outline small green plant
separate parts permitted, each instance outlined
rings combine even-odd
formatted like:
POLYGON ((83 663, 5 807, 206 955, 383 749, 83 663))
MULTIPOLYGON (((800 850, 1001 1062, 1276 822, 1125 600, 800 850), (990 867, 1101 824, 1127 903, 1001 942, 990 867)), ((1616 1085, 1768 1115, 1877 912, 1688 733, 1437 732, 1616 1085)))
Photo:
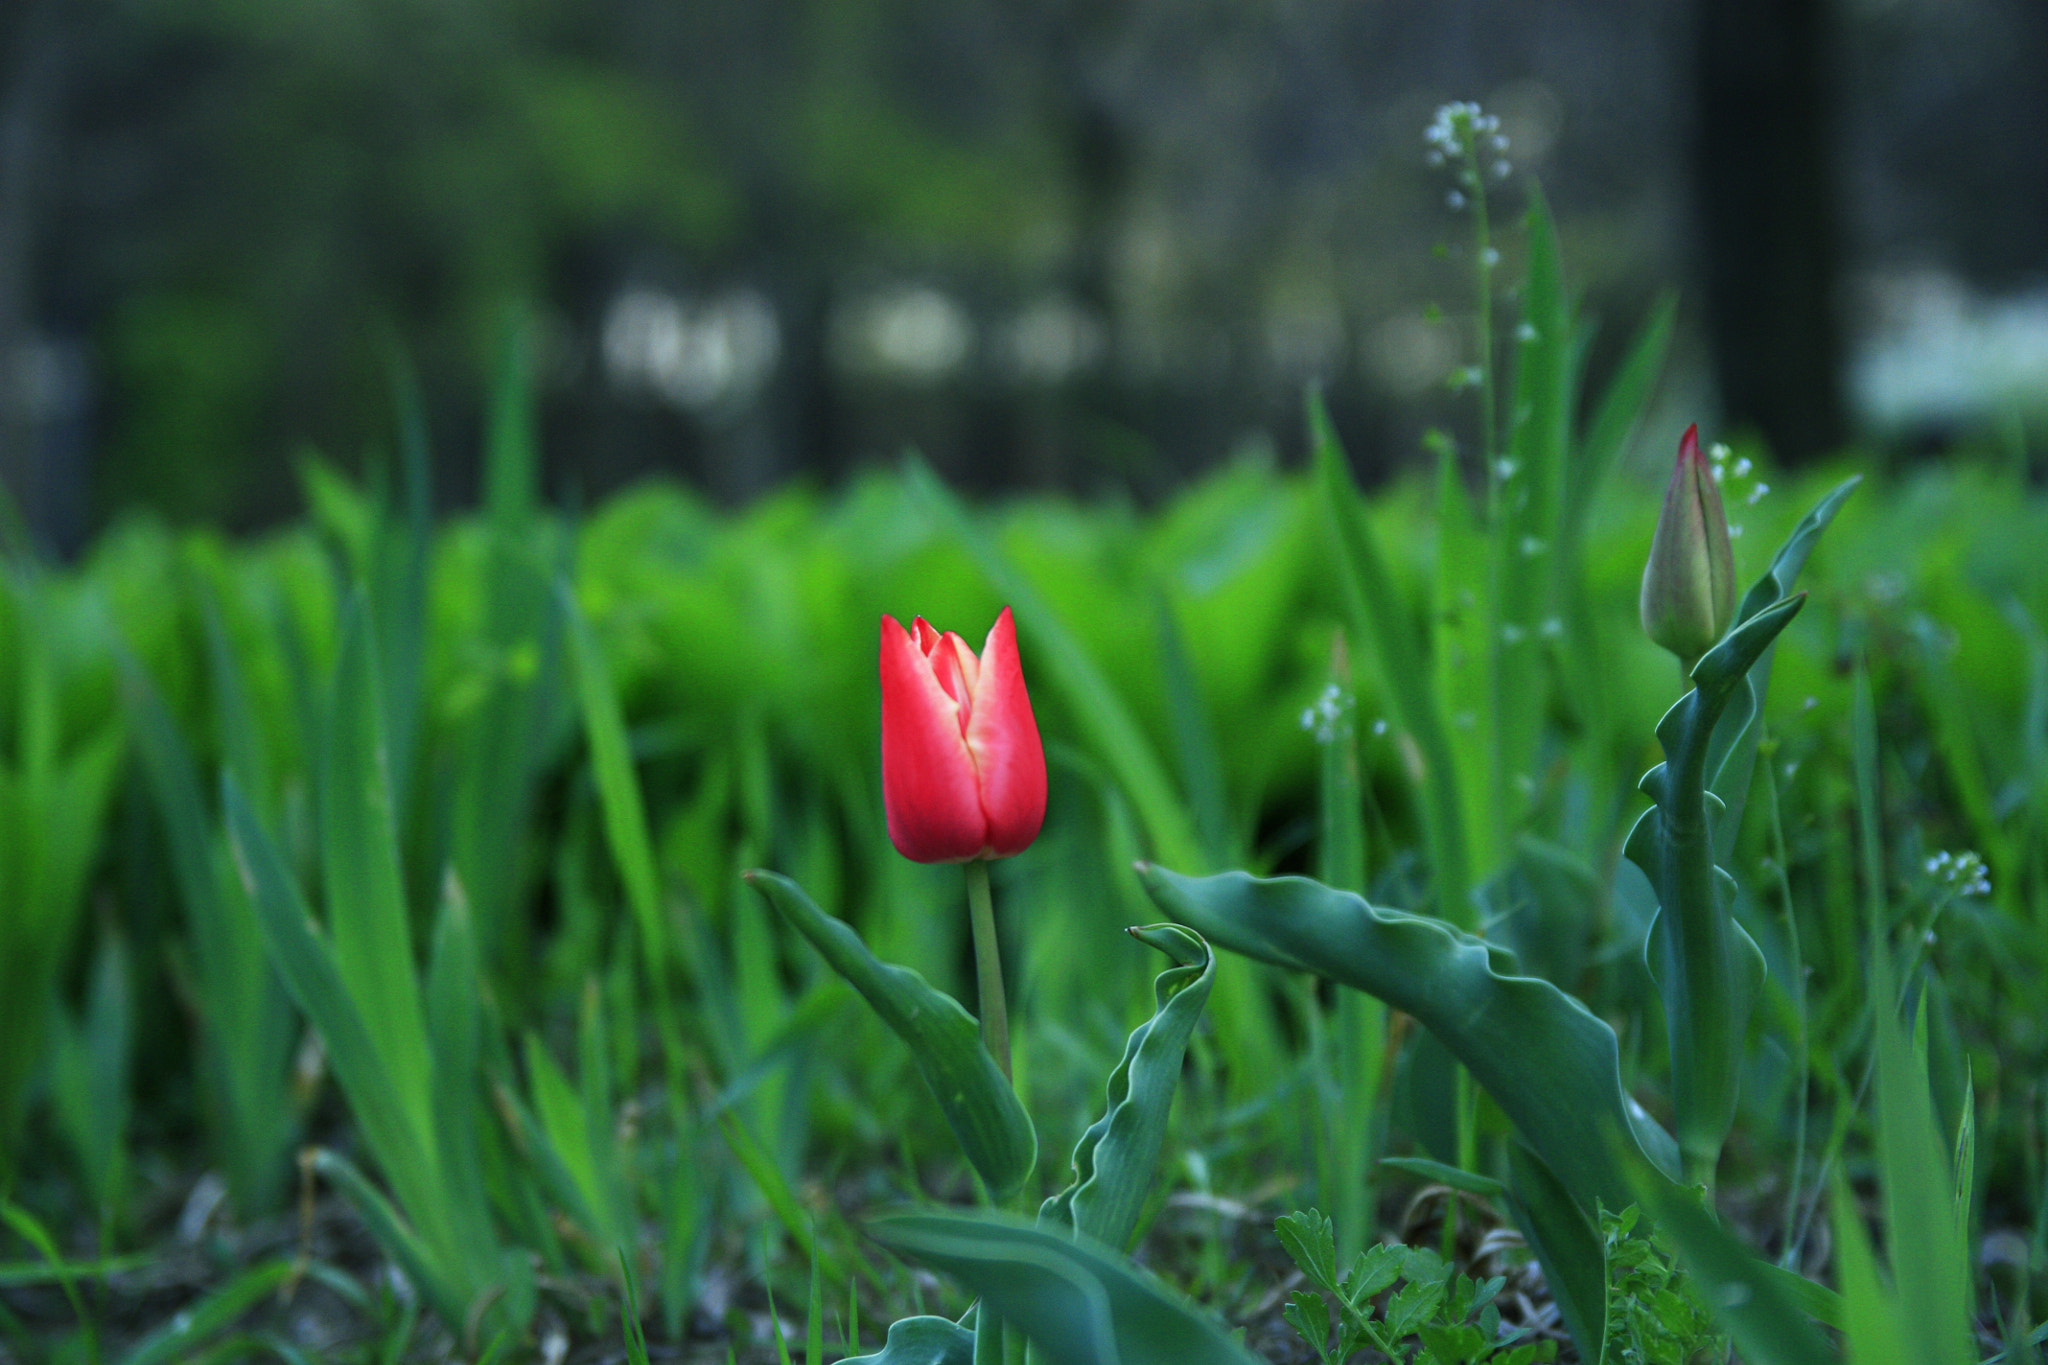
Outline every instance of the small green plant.
POLYGON ((1634 1204, 1616 1213, 1601 1207, 1599 1216, 1608 1269, 1606 1361, 1613 1365, 1662 1365, 1666 1362, 1716 1362, 1728 1359, 1728 1339, 1718 1330, 1695 1282, 1675 1265, 1673 1252, 1659 1236, 1637 1231, 1640 1211, 1634 1204))
POLYGON ((1501 1275, 1475 1282, 1428 1249, 1378 1243, 1360 1252, 1349 1271, 1338 1275, 1333 1224, 1318 1211, 1312 1208, 1283 1216, 1274 1225, 1281 1242, 1314 1288, 1293 1292, 1284 1317, 1307 1340, 1325 1365, 1341 1365, 1367 1346, 1389 1359, 1416 1365, 1524 1365, 1555 1359, 1555 1341, 1520 1341, 1521 1329, 1511 1329, 1504 1339, 1496 1299, 1506 1281, 1501 1275))

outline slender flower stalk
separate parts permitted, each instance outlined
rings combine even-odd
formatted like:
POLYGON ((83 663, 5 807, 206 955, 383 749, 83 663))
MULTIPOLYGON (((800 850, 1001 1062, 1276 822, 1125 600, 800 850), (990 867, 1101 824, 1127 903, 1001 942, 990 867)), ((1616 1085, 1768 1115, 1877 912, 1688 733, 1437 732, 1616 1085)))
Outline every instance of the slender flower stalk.
POLYGON ((983 1042, 1007 1080, 1012 1074, 1005 988, 986 859, 975 859, 966 864, 970 918, 979 993, 979 1019, 983 1042))

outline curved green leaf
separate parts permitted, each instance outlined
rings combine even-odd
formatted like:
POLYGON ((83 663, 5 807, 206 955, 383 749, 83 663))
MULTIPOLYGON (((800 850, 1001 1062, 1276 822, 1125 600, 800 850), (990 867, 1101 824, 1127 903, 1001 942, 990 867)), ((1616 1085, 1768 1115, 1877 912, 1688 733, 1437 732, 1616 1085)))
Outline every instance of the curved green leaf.
POLYGON ((1216 1322, 1182 1301, 1117 1254, 1085 1238, 992 1215, 908 1214, 877 1220, 866 1231, 893 1251, 948 1273, 977 1294, 1004 1323, 1028 1336, 1044 1358, 1065 1365, 1256 1365, 1256 1359, 1231 1341, 1216 1322))
POLYGON ((977 1022, 955 999, 931 986, 917 971, 878 960, 849 925, 823 912, 793 880, 768 871, 751 870, 743 877, 816 948, 834 970, 859 992, 885 1024, 906 1043, 965 1154, 997 1201, 1018 1190, 1036 1166, 1036 1133, 1015 1092, 981 1042, 977 1022))
POLYGON ((1190 879, 1157 867, 1141 866, 1139 876, 1157 904, 1216 943, 1264 961, 1308 971, 1374 995, 1417 1018, 1462 1062, 1573 1196, 1589 1206, 1596 1196, 1617 1207, 1632 1200, 1632 1189, 1614 1133, 1629 1133, 1635 1149, 1661 1170, 1674 1165, 1671 1139, 1631 1102, 1621 1087, 1617 1040, 1608 1025, 1548 981, 1515 974, 1512 954, 1432 918, 1372 906, 1361 897, 1300 878, 1256 879, 1240 872, 1190 879))
POLYGON ((1820 535, 1861 481, 1861 475, 1852 477, 1830 491, 1797 525, 1773 558, 1772 564, 1744 596, 1736 615, 1738 625, 1785 598, 1804 565, 1820 535))
POLYGON ((972 1365, 975 1334, 948 1319, 932 1316, 917 1316, 898 1320, 889 1327, 885 1345, 880 1352, 843 1359, 840 1365, 972 1365))
MULTIPOLYGON (((1716 757, 1708 769, 1708 783, 1726 804, 1726 816, 1715 829, 1716 855, 1725 860, 1732 852, 1734 837, 1744 810, 1760 734, 1753 722, 1768 692, 1772 653, 1767 647, 1746 671, 1748 687, 1740 690, 1717 727, 1716 757)), ((1859 475, 1837 486, 1804 517, 1774 557, 1771 566, 1745 596, 1735 617, 1738 625, 1787 597, 1820 535, 1861 480, 1859 475)))
POLYGON ((1108 1103, 1104 1115, 1084 1132, 1073 1155, 1074 1182, 1042 1205, 1039 1223, 1069 1226, 1115 1249, 1129 1245, 1154 1174, 1187 1043, 1208 997, 1215 971, 1213 955, 1199 936, 1174 924, 1128 929, 1132 936, 1169 954, 1179 964, 1155 978, 1156 1014, 1131 1033, 1124 1054, 1108 1081, 1108 1103))

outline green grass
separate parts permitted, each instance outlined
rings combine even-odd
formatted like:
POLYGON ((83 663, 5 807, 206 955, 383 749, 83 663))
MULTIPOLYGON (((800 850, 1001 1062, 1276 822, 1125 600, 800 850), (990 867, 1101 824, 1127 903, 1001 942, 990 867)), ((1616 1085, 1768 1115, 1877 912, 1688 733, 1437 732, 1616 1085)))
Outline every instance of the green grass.
MULTIPOLYGON (((654 483, 564 520, 537 505, 519 404, 499 399, 489 508, 429 526, 403 472, 394 495, 311 472, 306 519, 254 542, 127 522, 68 571, 12 561, 0 601, 0 1234, 0 1353, 56 1360, 527 1358, 549 1334, 621 1352, 623 1313, 656 1359, 696 1330, 742 1361, 776 1359, 767 1303, 807 1304, 803 1342, 877 1350, 892 1319, 964 1313, 967 1294, 913 1273, 914 1257, 1015 1278, 1047 1255, 1030 1230, 946 1222, 976 1184, 911 1052, 739 876, 749 866, 784 872, 886 962, 973 999, 958 872, 899 859, 881 826, 874 643, 884 610, 974 632, 1012 604, 1052 775, 1047 829, 1030 852, 994 867, 999 926, 1011 966, 1018 1096, 1038 1133, 1024 1207, 1062 1188, 1132 1031, 1153 1018, 1156 959, 1121 930, 1161 918, 1130 865, 1296 874, 1475 927, 1611 1030, 1622 1089, 1668 1124, 1674 1106, 1662 998, 1642 966, 1648 891, 1619 855, 1677 678, 1634 626, 1636 586, 1675 432, 1624 437, 1655 360, 1636 359, 1579 428, 1502 429, 1538 496, 1491 521, 1454 466, 1359 496, 1329 444, 1307 472, 1231 465, 1151 513, 1049 500, 971 509, 920 469, 867 475, 836 496, 791 488, 733 515, 654 483), (1558 549, 1526 581, 1502 566, 1530 536, 1558 549), (858 1228, 904 1205, 926 1210, 879 1243, 858 1228), (211 1171, 227 1193, 206 1219, 194 1192, 211 1171), (1301 724, 1334 685, 1329 734, 1301 724)), ((1869 481, 1802 573, 1811 599, 1774 646, 1756 783, 1714 852, 1770 972, 1741 1044, 1713 1223, 1667 1207, 1669 1241, 1695 1284, 1761 1283, 1754 1256, 1838 1288, 1853 1350, 1873 1353, 1894 1299, 1939 1305, 1909 1359, 1960 1359, 1958 1314, 2021 1358, 2048 1305, 2047 1031, 2048 911, 2048 505, 1990 458, 1869 481), (1927 870, 1939 850, 1983 855, 1988 895, 1927 870)), ((1513 1274, 1514 1227, 1556 1231, 1518 1176, 1517 1109, 1454 1077, 1412 1018, 1299 973, 1219 953, 1149 1183, 1127 1172, 1119 1198, 1151 1271, 1278 1355, 1285 1269, 1273 1217, 1310 1206, 1333 1212, 1338 1260, 1398 1236, 1479 1281, 1513 1274), (1410 1225, 1418 1192, 1459 1216, 1410 1225), (1480 1193, 1427 1193, 1455 1169, 1480 1193)), ((1789 478, 1739 513, 1745 583, 1843 469, 1789 478)), ((1155 1314, 1154 1289, 1100 1256, 1069 1270, 1155 1314)), ((1567 337, 1578 327, 1555 282, 1528 299, 1567 337)), ((1542 355, 1517 384, 1577 389, 1542 355)), ((1778 1279, 1760 1311, 1814 1312, 1778 1279)), ((1520 1059, 1511 1028, 1486 1042, 1510 1076, 1520 1059)), ((1662 350, 1662 313, 1636 354, 1662 350)))

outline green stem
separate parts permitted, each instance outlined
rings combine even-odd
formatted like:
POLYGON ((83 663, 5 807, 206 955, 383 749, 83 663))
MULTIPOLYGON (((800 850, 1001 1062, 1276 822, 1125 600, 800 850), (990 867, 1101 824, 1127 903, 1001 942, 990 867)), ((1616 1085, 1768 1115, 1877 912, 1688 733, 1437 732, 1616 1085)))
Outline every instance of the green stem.
POLYGON ((1487 539, 1487 645, 1489 706, 1495 729, 1490 765, 1490 795, 1493 848, 1498 849, 1507 836, 1511 758, 1499 732, 1506 709, 1507 678, 1502 639, 1502 592, 1509 533, 1504 524, 1500 410, 1493 354, 1492 279, 1494 273, 1482 135, 1477 127, 1466 130, 1465 178, 1473 220, 1476 350, 1479 387, 1480 443, 1485 494, 1485 523, 1487 539))
POLYGON ((984 1045, 996 1061, 1006 1080, 1012 1076, 1005 991, 986 860, 977 858, 966 864, 971 923, 979 991, 979 1019, 984 1045))

